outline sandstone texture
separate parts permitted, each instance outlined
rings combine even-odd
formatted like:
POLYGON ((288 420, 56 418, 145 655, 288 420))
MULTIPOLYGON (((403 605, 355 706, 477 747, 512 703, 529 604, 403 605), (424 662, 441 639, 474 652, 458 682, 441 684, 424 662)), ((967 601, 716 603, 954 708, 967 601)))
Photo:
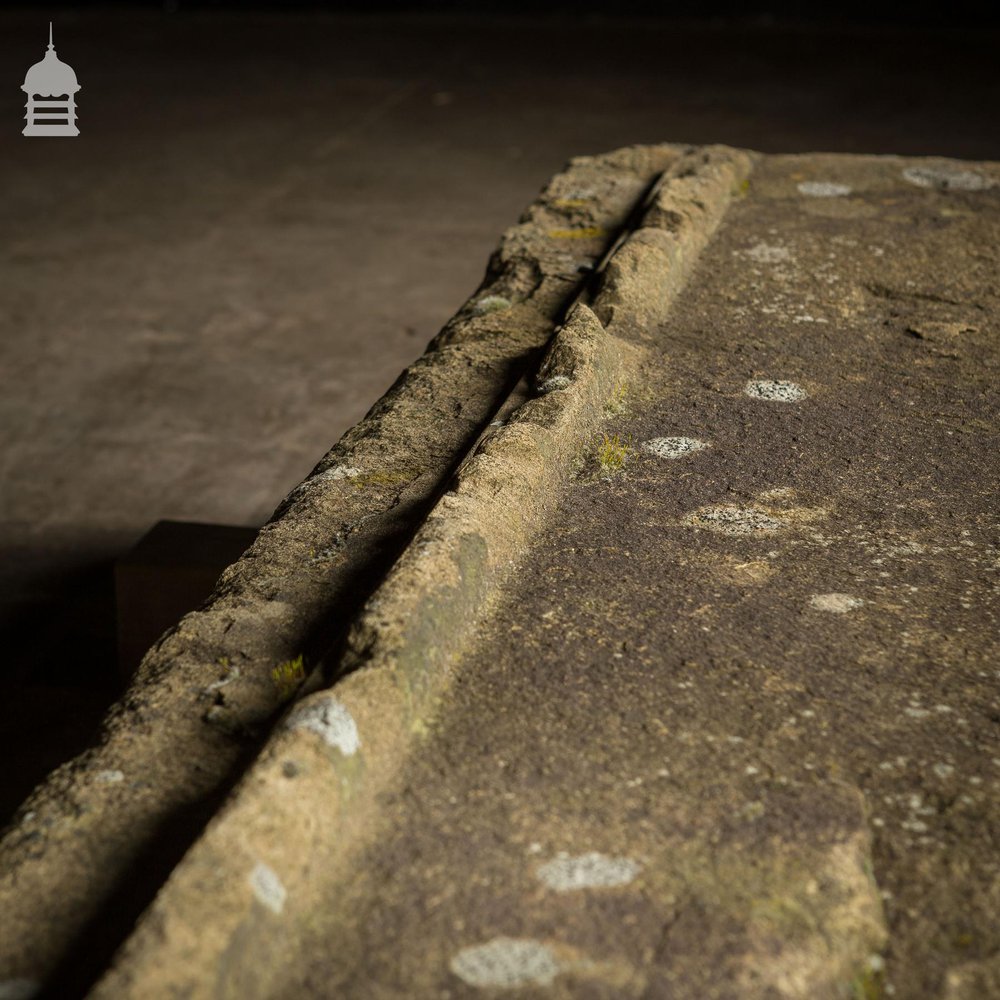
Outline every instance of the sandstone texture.
POLYGON ((422 359, 295 491, 249 553, 224 576, 213 601, 154 649, 98 748, 55 774, 29 801, 3 843, 4 978, 28 996, 39 984, 91 986, 94 997, 417 997, 981 998, 1000 987, 1000 767, 998 529, 1000 167, 990 163, 834 155, 767 156, 721 147, 660 146, 573 162, 503 241, 484 284, 422 359), (146 884, 87 963, 74 952, 137 869, 146 884), (155 849, 181 809, 189 820, 170 857, 155 849))
POLYGON ((596 436, 581 444, 571 479, 493 610, 477 627, 427 736, 383 802, 379 835, 332 896, 293 988, 353 996, 566 996, 871 998, 988 997, 1000 987, 1000 811, 997 499, 1000 365, 997 294, 1000 170, 991 165, 873 158, 811 156, 761 158, 664 319, 632 330, 648 347, 596 436), (626 444, 624 463, 608 476, 602 446, 608 435, 626 444), (699 449, 644 448, 663 439, 702 441, 699 449), (850 189, 818 196, 807 182, 850 189))

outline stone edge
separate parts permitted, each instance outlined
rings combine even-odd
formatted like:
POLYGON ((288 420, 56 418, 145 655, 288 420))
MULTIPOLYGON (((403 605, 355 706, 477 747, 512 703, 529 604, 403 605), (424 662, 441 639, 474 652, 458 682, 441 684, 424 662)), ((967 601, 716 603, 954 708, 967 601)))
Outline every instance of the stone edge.
POLYGON ((664 143, 575 158, 549 182, 492 254, 484 281, 419 358, 286 499, 244 556, 225 571, 211 599, 168 632, 148 653, 132 686, 112 709, 94 746, 55 770, 25 801, 0 844, 0 893, 11 932, 0 946, 0 985, 11 975, 26 983, 46 978, 56 964, 80 958, 66 953, 90 921, 103 921, 104 907, 113 906, 117 881, 149 848, 164 821, 189 808, 200 829, 204 808, 271 725, 283 698, 271 670, 305 652, 307 665, 315 658, 304 644, 314 622, 325 618, 341 629, 338 605, 390 536, 413 531, 511 382, 550 337, 561 310, 585 280, 577 267, 594 263, 650 179, 685 148, 664 143), (595 189, 588 200, 566 197, 580 186, 595 189), (502 300, 498 311, 481 307, 488 298, 502 300))
POLYGON ((686 153, 668 169, 640 223, 610 258, 595 295, 574 304, 537 371, 536 396, 522 405, 476 449, 351 627, 342 656, 324 666, 332 687, 306 695, 291 711, 227 803, 174 871, 94 992, 95 997, 139 997, 173 990, 206 997, 238 966, 241 981, 249 974, 260 996, 280 989, 281 968, 305 947, 298 930, 323 903, 328 889, 377 822, 376 792, 384 788, 413 744, 429 731, 434 709, 473 626, 544 523, 555 496, 581 450, 597 432, 616 387, 637 367, 643 355, 643 327, 662 320, 734 196, 742 194, 753 163, 753 154, 724 147, 700 147, 686 153), (266 872, 272 900, 262 899, 254 873, 266 872))

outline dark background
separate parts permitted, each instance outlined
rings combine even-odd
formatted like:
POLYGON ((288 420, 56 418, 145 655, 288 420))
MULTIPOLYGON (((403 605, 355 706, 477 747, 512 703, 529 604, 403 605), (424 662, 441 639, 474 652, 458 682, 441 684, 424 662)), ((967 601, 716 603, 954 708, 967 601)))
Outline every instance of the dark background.
POLYGON ((773 152, 829 151, 1000 159, 1000 38, 995 7, 814 6, 625 2, 440 3, 135 3, 0 8, 0 346, 3 386, 0 402, 0 621, 4 653, 0 667, 0 822, 47 770, 84 745, 124 681, 117 657, 113 565, 160 519, 257 527, 347 427, 356 421, 476 286, 496 238, 568 157, 637 142, 721 142, 773 152), (78 140, 23 139, 23 74, 43 53, 52 18, 57 51, 80 78, 78 140))
MULTIPOLYGON (((482 16, 513 15, 546 15, 569 19, 585 13, 612 19, 640 16, 655 18, 727 21, 753 19, 769 21, 855 24, 862 22, 907 25, 934 24, 966 29, 997 18, 995 5, 971 3, 932 4, 870 3, 811 4, 774 0, 770 2, 699 2, 695 0, 616 0, 615 4, 594 0, 414 0, 230 0, 78 0, 74 3, 54 5, 50 10, 59 11, 87 9, 164 11, 171 12, 210 11, 236 12, 259 11, 298 14, 305 12, 346 12, 370 14, 403 13, 443 13, 482 16)), ((12 9, 49 10, 44 4, 11 4, 12 9)))

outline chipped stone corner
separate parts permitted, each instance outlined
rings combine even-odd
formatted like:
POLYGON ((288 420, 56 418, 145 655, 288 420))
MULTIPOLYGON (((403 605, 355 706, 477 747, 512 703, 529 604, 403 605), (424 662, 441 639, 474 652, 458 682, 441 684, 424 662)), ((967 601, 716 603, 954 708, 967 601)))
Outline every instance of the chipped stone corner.
POLYGON ((586 303, 578 303, 573 309, 562 326, 557 330, 539 368, 535 381, 540 392, 548 392, 552 388, 567 389, 586 366, 593 366, 605 335, 604 327, 586 303))
POLYGON ((618 336, 641 342, 647 338, 646 329, 665 315, 702 250, 714 232, 734 196, 749 177, 755 161, 755 154, 722 145, 691 149, 668 168, 652 193, 638 228, 607 263, 603 282, 591 305, 603 325, 618 336))
POLYGON ((824 842, 822 836, 804 852, 812 858, 808 868, 801 867, 802 857, 788 871, 785 884, 774 883, 773 894, 751 908, 750 939, 753 945, 743 958, 742 981, 750 996, 753 989, 770 989, 780 996, 870 996, 857 987, 876 978, 871 974, 879 969, 878 958, 889 938, 881 897, 872 873, 870 836, 861 826, 847 836, 824 842))

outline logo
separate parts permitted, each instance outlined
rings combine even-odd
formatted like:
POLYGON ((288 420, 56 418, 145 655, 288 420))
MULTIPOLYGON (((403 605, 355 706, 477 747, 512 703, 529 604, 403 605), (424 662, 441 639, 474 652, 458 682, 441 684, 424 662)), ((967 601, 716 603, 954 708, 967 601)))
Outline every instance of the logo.
POLYGON ((57 57, 52 39, 52 25, 50 21, 48 48, 43 59, 30 67, 21 88, 27 95, 25 136, 77 136, 75 95, 81 88, 73 69, 57 57))

